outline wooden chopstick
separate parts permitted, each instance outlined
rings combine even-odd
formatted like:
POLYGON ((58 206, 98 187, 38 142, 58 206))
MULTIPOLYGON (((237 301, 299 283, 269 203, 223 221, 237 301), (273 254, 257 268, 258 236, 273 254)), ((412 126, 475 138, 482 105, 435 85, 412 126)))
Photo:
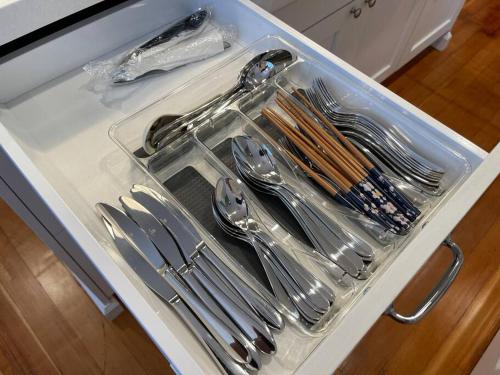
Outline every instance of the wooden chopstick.
POLYGON ((276 99, 279 106, 292 118, 308 137, 312 139, 322 150, 335 165, 346 174, 353 183, 358 183, 366 177, 366 172, 360 164, 339 144, 333 140, 336 144, 327 141, 332 138, 318 125, 313 122, 315 121, 299 108, 295 107, 291 101, 282 96, 276 99))
POLYGON ((277 150, 283 149, 288 156, 311 178, 319 184, 324 189, 334 198, 340 192, 330 184, 323 179, 319 174, 315 172, 290 151, 285 148, 280 146, 277 142, 270 138, 269 141, 277 150))
POLYGON ((344 191, 349 192, 353 185, 320 154, 313 144, 313 147, 303 140, 304 136, 283 119, 274 111, 272 109, 264 108, 261 114, 273 124, 288 138, 312 161, 333 181, 344 191))
POLYGON ((346 161, 352 163, 352 167, 358 170, 358 172, 364 175, 365 171, 363 167, 357 159, 347 150, 339 143, 334 139, 322 128, 320 124, 316 123, 310 116, 293 102, 291 98, 285 98, 290 106, 294 106, 296 111, 300 114, 302 118, 306 121, 315 132, 330 145, 332 150, 336 150, 346 161))
POLYGON ((331 130, 344 145, 368 170, 375 168, 374 164, 369 161, 333 124, 318 110, 316 108, 306 97, 295 88, 293 88, 293 93, 299 97, 302 103, 318 117, 324 124, 330 130, 331 130))

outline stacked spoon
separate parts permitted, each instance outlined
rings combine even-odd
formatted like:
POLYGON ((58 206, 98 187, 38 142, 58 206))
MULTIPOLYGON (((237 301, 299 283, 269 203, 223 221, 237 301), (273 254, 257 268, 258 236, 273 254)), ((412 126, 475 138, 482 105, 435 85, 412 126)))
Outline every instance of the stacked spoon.
POLYGON ((293 317, 302 320, 308 325, 315 325, 328 312, 335 299, 333 291, 316 278, 285 251, 279 245, 265 229, 253 213, 239 184, 234 179, 222 177, 218 181, 213 196, 213 209, 215 220, 224 231, 231 236, 247 242, 254 247, 265 271, 275 295, 293 317))

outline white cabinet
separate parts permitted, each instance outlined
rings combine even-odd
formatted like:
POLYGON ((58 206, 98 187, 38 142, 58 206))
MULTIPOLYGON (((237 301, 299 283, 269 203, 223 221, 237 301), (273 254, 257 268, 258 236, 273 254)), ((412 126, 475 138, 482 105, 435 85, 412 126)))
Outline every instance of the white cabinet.
POLYGON ((361 20, 363 16, 362 12, 363 0, 355 0, 305 31, 305 35, 350 64, 355 64, 357 60, 363 24, 361 20))
POLYGON ((353 0, 297 0, 273 12, 278 18, 285 20, 291 26, 297 30, 302 32, 315 24, 319 21, 340 9, 353 0))
POLYGON ((359 27, 359 41, 357 54, 353 65, 366 74, 374 79, 379 81, 387 77, 390 73, 394 71, 398 62, 399 52, 402 46, 407 28, 407 24, 414 6, 414 1, 404 0, 364 0, 363 5, 361 19, 362 26, 359 27))
POLYGON ((441 37, 450 38, 448 34, 463 4, 463 0, 354 0, 336 7, 325 7, 324 1, 303 2, 297 1, 273 12, 278 17, 341 58, 376 80, 380 82, 441 37))
MULTIPOLYGON (((0 192, 4 198, 28 191, 33 200, 21 202, 55 239, 69 237, 74 245, 66 249, 73 260, 82 259, 82 264, 88 262, 127 307, 176 369, 183 374, 219 373, 217 368, 200 344, 175 312, 156 297, 116 253, 108 235, 95 211, 95 203, 102 201, 117 204, 117 198, 130 190, 130 182, 145 183, 147 178, 144 173, 107 134, 113 124, 173 92, 201 74, 212 74, 223 61, 233 61, 245 47, 270 35, 279 36, 291 47, 301 52, 298 60, 314 59, 314 68, 328 73, 343 91, 359 104, 370 102, 375 115, 391 119, 408 133, 418 150, 437 155, 452 151, 462 155, 468 166, 460 169, 464 176, 431 211, 394 252, 392 262, 378 269, 378 274, 360 287, 357 296, 342 311, 327 331, 316 337, 308 337, 288 326, 278 337, 281 347, 275 357, 267 359, 261 374, 329 374, 335 369, 380 316, 497 176, 500 164, 500 146, 489 154, 394 94, 249 1, 215 0, 211 2, 216 20, 223 24, 236 24, 239 32, 233 47, 221 56, 184 67, 134 86, 121 99, 121 107, 85 87, 89 78, 81 68, 83 64, 105 53, 130 47, 138 36, 146 34, 198 7, 198 0, 143 0, 115 10, 59 33, 44 43, 28 47, 1 61, 2 91, 0 97, 0 192), (13 180, 12 170, 16 170, 20 177, 13 180), (15 181, 22 182, 23 186, 13 187, 15 181)), ((355 30, 350 6, 345 6, 335 15, 355 30)), ((340 33, 339 42, 326 41, 327 45, 349 46, 349 34, 340 33)), ((223 90, 225 78, 213 83, 213 90, 223 90)), ((231 72, 236 78, 238 70, 231 72)))
POLYGON ((446 35, 451 29, 463 5, 464 0, 428 0, 419 2, 414 11, 419 16, 412 27, 412 31, 408 39, 405 43, 405 48, 401 60, 401 65, 407 62, 428 46, 435 42, 438 39, 446 35))

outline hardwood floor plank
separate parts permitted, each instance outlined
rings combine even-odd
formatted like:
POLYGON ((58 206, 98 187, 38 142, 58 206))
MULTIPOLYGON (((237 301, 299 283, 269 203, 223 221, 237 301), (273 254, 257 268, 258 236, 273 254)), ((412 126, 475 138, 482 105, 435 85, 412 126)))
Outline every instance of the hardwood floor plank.
POLYGON ((5 293, 4 289, 0 285, 0 373, 7 374, 32 374, 43 375, 60 374, 48 355, 43 349, 38 341, 31 331, 26 323, 18 313, 9 296, 5 293))
MULTIPOLYGON (((496 146, 496 144, 500 142, 500 129, 495 128, 494 126, 487 123, 485 123, 480 130, 471 140, 476 144, 485 150, 489 152, 496 146)), ((499 121, 500 119, 500 110, 499 112, 499 121)))
POLYGON ((488 284, 481 290, 473 304, 470 305, 461 322, 448 338, 435 355, 425 370, 426 374, 444 374, 448 373, 461 374, 469 374, 473 370, 474 366, 479 360, 496 333, 500 328, 500 297, 500 268, 498 268, 494 276, 490 278, 488 284))
POLYGON ((41 274, 37 278, 44 289, 68 324, 72 327, 96 363, 103 374, 144 374, 148 373, 123 343, 112 323, 106 320, 101 314, 96 307, 88 303, 88 298, 74 279, 60 263, 55 263, 41 274))
POLYGON ((440 113, 435 116, 437 119, 460 134, 466 138, 471 139, 475 137, 480 131, 484 122, 483 120, 477 117, 466 110, 459 107, 451 103, 440 113))
POLYGON ((418 107, 425 112, 439 120, 438 116, 447 109, 450 103, 447 99, 436 93, 431 93, 418 107))
POLYGON ((129 317, 111 322, 104 318, 94 305, 90 302, 87 295, 73 277, 54 256, 47 256, 47 252, 51 253, 29 228, 2 202, 0 208, 3 217, 8 220, 0 222, 0 227, 6 231, 10 241, 15 244, 16 250, 43 288, 66 321, 75 331, 103 374, 170 374, 171 370, 168 363, 134 319, 128 312, 122 314, 129 317))
POLYGON ((0 283, 6 292, 15 303, 19 312, 27 322, 46 352, 50 353, 52 359, 60 372, 68 374, 100 374, 98 367, 77 335, 66 322, 41 286, 20 257, 1 229, 0 231, 0 262, 6 272, 0 274, 0 283))
POLYGON ((496 36, 500 35, 500 0, 468 0, 465 5, 462 14, 464 17, 473 21, 482 27, 482 31, 486 34, 492 36, 496 36))
POLYGON ((175 375, 165 359, 154 344, 149 338, 143 329, 138 325, 136 320, 128 311, 120 315, 113 323, 122 339, 122 340, 134 357, 140 361, 143 367, 147 370, 148 374, 156 374, 175 375))
POLYGON ((413 79, 406 76, 402 76, 388 86, 388 88, 397 93, 415 106, 419 106, 428 98, 432 91, 413 79))
POLYGON ((31 271, 33 275, 37 276, 52 264, 58 261, 57 258, 51 250, 42 244, 42 243, 24 223, 10 208, 6 203, 0 200, 0 211, 2 219, 0 222, 0 227, 13 245, 31 271))

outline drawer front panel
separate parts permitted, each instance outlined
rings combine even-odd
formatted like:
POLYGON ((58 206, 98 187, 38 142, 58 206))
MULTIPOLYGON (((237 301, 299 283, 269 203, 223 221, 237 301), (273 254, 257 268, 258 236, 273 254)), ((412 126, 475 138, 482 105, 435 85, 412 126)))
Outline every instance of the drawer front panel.
POLYGON ((329 15, 335 12, 353 0, 298 0, 272 13, 275 14, 274 15, 295 29, 302 32, 320 21, 329 15))

